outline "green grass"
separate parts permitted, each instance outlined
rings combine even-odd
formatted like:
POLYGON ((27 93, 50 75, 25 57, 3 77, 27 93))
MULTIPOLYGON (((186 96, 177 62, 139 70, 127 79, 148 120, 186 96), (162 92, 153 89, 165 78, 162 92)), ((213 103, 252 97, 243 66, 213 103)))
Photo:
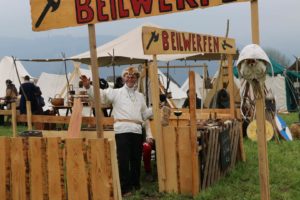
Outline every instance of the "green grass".
MULTIPOLYGON (((246 162, 239 162, 233 170, 211 187, 203 191, 193 199, 200 200, 260 200, 260 191, 259 178, 257 144, 245 138, 244 141, 244 146, 247 158, 246 162)), ((268 142, 268 152, 269 166, 270 184, 271 200, 298 200, 300 196, 300 143, 299 139, 292 142, 286 142, 284 141, 279 144, 273 141, 268 142)), ((128 200, 185 200, 192 199, 191 197, 182 195, 161 193, 158 192, 158 186, 157 182, 151 182, 151 183, 143 181, 144 174, 142 176, 142 189, 136 192, 131 196, 123 199, 128 200)), ((294 122, 298 121, 298 113, 292 113, 288 115, 281 115, 288 125, 294 122)), ((11 136, 11 127, 0 127, 0 136, 2 135, 11 136)), ((26 127, 18 127, 19 132, 26 129, 26 127)))

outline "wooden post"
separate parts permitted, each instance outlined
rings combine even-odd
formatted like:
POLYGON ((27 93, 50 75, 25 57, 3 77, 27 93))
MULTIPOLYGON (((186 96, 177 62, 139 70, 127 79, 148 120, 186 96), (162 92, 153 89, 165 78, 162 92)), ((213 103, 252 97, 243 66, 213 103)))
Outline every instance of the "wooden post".
POLYGON ((233 56, 229 54, 227 55, 228 75, 228 87, 230 98, 230 111, 231 117, 232 119, 236 118, 235 113, 235 101, 234 97, 235 97, 234 89, 234 85, 233 70, 233 65, 232 67, 233 60, 233 56))
POLYGON ((252 41, 254 44, 258 44, 260 43, 259 30, 259 21, 258 4, 258 0, 251 0, 251 17, 252 33, 252 41))
POLYGON ((96 129, 98 138, 103 138, 103 124, 101 119, 103 116, 101 108, 101 103, 99 85, 98 64, 97 59, 96 42, 95 25, 93 24, 88 24, 89 38, 90 51, 91 59, 91 67, 93 82, 94 102, 96 117, 96 129))
MULTIPOLYGON (((261 200, 270 200, 269 177, 269 169, 268 165, 267 146, 266 138, 265 117, 265 102, 264 93, 262 89, 261 88, 261 92, 262 96, 256 99, 256 105, 257 135, 258 148, 259 166, 260 184, 261 196, 261 200)), ((252 0, 251 3, 251 12, 252 34, 252 41, 255 45, 260 43, 259 32, 259 23, 258 4, 258 0, 252 0)))
POLYGON ((154 130, 156 136, 156 140, 157 164, 158 175, 159 191, 164 193, 165 189, 165 183, 166 179, 164 151, 164 147, 162 133, 161 117, 160 113, 159 104, 160 103, 159 96, 160 95, 159 90, 158 76, 157 59, 156 55, 153 55, 153 63, 150 65, 149 70, 149 75, 151 82, 150 81, 151 95, 153 112, 153 116, 154 130))
POLYGON ((195 79, 195 72, 190 70, 189 75, 189 101, 190 121, 190 136, 191 140, 192 166, 192 193, 194 197, 195 195, 199 193, 200 183, 199 163, 198 154, 197 133, 197 128, 196 123, 197 125, 196 112, 196 100, 195 79))
POLYGON ((11 119, 12 125, 13 137, 16 137, 17 131, 17 117, 16 104, 14 101, 12 104, 11 102, 12 115, 11 119))
POLYGON ((201 109, 203 109, 204 101, 204 100, 206 97, 206 84, 205 80, 206 81, 208 77, 207 76, 207 69, 208 71, 206 63, 203 68, 203 81, 202 88, 203 86, 202 90, 202 94, 201 105, 201 109))
POLYGON ((32 130, 32 116, 31 107, 31 103, 30 101, 26 101, 26 109, 27 123, 28 129, 29 131, 32 130))

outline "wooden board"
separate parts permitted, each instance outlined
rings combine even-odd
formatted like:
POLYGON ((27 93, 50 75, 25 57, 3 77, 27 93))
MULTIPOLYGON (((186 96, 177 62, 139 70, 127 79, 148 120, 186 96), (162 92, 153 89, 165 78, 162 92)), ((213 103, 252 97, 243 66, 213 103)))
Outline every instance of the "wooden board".
POLYGON ((10 158, 9 154, 10 150, 10 138, 4 137, 0 137, 0 197, 6 200, 7 199, 9 199, 10 195, 10 191, 6 189, 10 187, 10 158))
POLYGON ((66 168, 67 174, 66 172, 68 182, 67 183, 68 199, 77 200, 89 199, 88 198, 88 193, 87 180, 88 176, 87 176, 85 163, 84 158, 83 145, 83 140, 81 139, 68 139, 65 144, 66 146, 66 168))
POLYGON ((178 146, 179 166, 179 175, 180 193, 183 194, 191 194, 192 192, 192 167, 191 152, 190 127, 177 127, 178 141, 178 146))
POLYGON ((62 154, 62 150, 60 147, 60 139, 58 138, 47 138, 47 145, 46 149, 47 159, 48 182, 48 189, 49 199, 61 200, 65 196, 64 189, 64 175, 63 171, 62 154))
POLYGON ((177 152, 177 142, 175 128, 174 126, 165 126, 167 127, 163 127, 163 134, 162 132, 164 143, 164 152, 166 168, 166 177, 165 188, 166 192, 171 192, 178 193, 178 186, 179 188, 178 181, 178 174, 177 169, 178 171, 177 152))
POLYGON ((115 1, 106 0, 98 1, 90 1, 86 2, 69 0, 54 1, 40 0, 30 0, 32 24, 32 30, 39 31, 74 26, 79 26, 87 24, 92 24, 131 18, 137 18, 153 16, 165 14, 192 10, 194 9, 205 8, 236 2, 245 2, 250 0, 221 1, 223 0, 203 0, 199 3, 194 2, 186 4, 182 0, 180 4, 173 1, 168 1, 168 4, 164 1, 139 1, 129 1, 131 0, 115 1), (42 14, 49 3, 48 11, 47 9, 44 17, 42 14))
POLYGON ((30 198, 33 199, 43 199, 44 191, 44 184, 43 179, 44 181, 47 177, 43 175, 46 174, 43 172, 42 163, 42 139, 40 138, 35 138, 33 137, 28 139, 29 148, 29 152, 28 156, 30 172, 30 198))
POLYGON ((105 139, 103 139, 91 140, 93 139, 89 140, 89 146, 90 146, 88 154, 88 158, 90 167, 89 166, 90 179, 92 199, 109 199, 110 195, 111 186, 110 183, 111 171, 108 167, 107 152, 105 146, 105 139))
POLYGON ((81 122, 83 106, 79 98, 78 98, 74 100, 74 104, 72 110, 73 110, 70 121, 68 129, 67 136, 69 138, 78 138, 80 135, 81 126, 81 122))
POLYGON ((26 150, 23 143, 23 139, 21 138, 14 138, 11 142, 11 150, 10 154, 11 160, 11 182, 12 186, 11 190, 12 198, 14 200, 23 200, 27 199, 29 191, 27 191, 26 184, 28 184, 26 177, 26 167, 25 163, 24 150, 26 153, 26 150))

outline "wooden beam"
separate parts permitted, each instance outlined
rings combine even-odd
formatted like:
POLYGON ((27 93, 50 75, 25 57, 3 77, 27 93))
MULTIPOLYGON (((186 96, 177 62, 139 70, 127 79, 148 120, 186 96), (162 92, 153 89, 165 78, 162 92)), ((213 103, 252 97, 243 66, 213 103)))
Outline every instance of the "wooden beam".
POLYGON ((258 0, 251 0, 251 18, 252 34, 252 43, 256 44, 260 44, 259 27, 259 19, 258 4, 258 0))
POLYGON ((190 70, 189 75, 189 100, 190 120, 190 135, 191 149, 192 169, 192 192, 193 196, 197 196, 195 195, 199 193, 200 179, 199 168, 198 149, 197 136, 197 132, 196 105, 196 99, 195 78, 195 72, 190 70))
POLYGON ((27 118, 27 124, 28 130, 32 130, 32 116, 31 107, 31 103, 30 101, 26 101, 26 108, 27 116, 26 114, 27 118))
POLYGON ((205 64, 200 64, 198 65, 188 65, 180 66, 182 65, 174 66, 159 66, 157 67, 161 69, 162 68, 177 68, 175 69, 182 68, 188 68, 186 69, 191 68, 204 68, 208 66, 205 64))
POLYGON ((153 55, 153 63, 151 63, 149 70, 150 79, 151 95, 153 107, 153 121, 155 129, 154 130, 156 136, 155 140, 156 140, 157 147, 156 145, 157 157, 157 165, 158 175, 159 191, 164 193, 165 189, 166 173, 165 165, 165 161, 163 147, 164 147, 162 133, 161 117, 160 113, 159 104, 160 103, 159 96, 159 87, 157 70, 157 59, 156 55, 153 55))
POLYGON ((233 59, 232 55, 227 55, 228 72, 228 89, 230 97, 230 113, 233 119, 234 117, 235 119, 235 98, 234 87, 233 70, 233 59))
MULTIPOLYGON (((49 123, 64 124, 68 124, 70 120, 70 116, 59 116, 41 115, 32 115, 32 122, 36 123, 49 123)), ((95 125, 96 123, 96 118, 94 117, 82 117, 82 124, 88 124, 95 125)), ((111 117, 105 117, 102 119, 103 125, 113 125, 114 121, 115 120, 111 117)), ((16 116, 17 122, 27 122, 27 116, 25 115, 18 115, 16 116)))
POLYGON ((96 114, 96 122, 97 120, 96 127, 97 133, 99 138, 103 138, 103 124, 101 119, 103 118, 103 115, 101 107, 101 101, 100 96, 99 83, 98 78, 99 80, 98 67, 97 57, 96 44, 96 40, 95 25, 93 24, 89 24, 88 26, 89 36, 89 40, 91 59, 91 68, 93 80, 94 103, 96 114))
POLYGON ((11 117, 12 129, 13 133, 13 137, 16 137, 17 133, 17 115, 16 104, 14 101, 11 105, 11 110, 12 108, 11 112, 12 116, 11 117))

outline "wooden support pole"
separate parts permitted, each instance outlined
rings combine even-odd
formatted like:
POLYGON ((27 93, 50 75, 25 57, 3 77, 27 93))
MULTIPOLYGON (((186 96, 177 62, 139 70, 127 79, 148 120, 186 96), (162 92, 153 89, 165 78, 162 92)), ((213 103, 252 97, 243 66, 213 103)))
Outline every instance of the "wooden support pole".
POLYGON ((28 130, 31 131, 32 129, 32 116, 31 107, 31 103, 30 101, 26 101, 26 110, 27 122, 28 130))
MULTIPOLYGON (((269 171, 267 151, 266 133, 265 122, 265 102, 264 93, 262 89, 261 88, 261 92, 262 96, 256 99, 256 109, 257 131, 258 152, 259 162, 259 166, 260 184, 261 196, 261 200, 270 200, 269 177, 269 171)), ((260 43, 259 30, 259 21, 258 4, 258 0, 252 0, 251 3, 251 12, 252 34, 252 41, 255 45, 260 43)))
POLYGON ((233 69, 233 56, 229 54, 227 56, 228 74, 228 83, 229 81, 228 87, 230 98, 230 111, 231 117, 232 119, 236 118, 235 113, 235 99, 234 86, 233 69))
POLYGON ((12 125, 13 137, 16 137, 17 133, 17 115, 16 104, 14 101, 11 105, 12 113, 11 121, 12 125))
POLYGON ((198 154, 197 134, 197 130, 196 107, 196 100, 195 79, 195 72, 190 70, 189 75, 189 100, 190 120, 190 136, 191 140, 192 166, 192 192, 193 196, 195 196, 199 193, 200 183, 199 163, 198 154))
POLYGON ((258 0, 251 0, 251 17, 252 33, 252 42, 255 44, 260 44, 259 29, 259 21, 258 4, 258 0))
POLYGON ((89 38, 90 51, 91 59, 91 67, 93 82, 94 102, 96 117, 96 129, 98 138, 103 138, 103 126, 102 122, 103 114, 101 108, 101 101, 100 96, 99 81, 98 66, 97 55, 96 46, 96 42, 95 25, 93 24, 88 24, 89 38))
POLYGON ((158 177, 159 189, 160 193, 165 191, 166 175, 164 151, 164 146, 162 134, 161 116, 159 106, 160 101, 159 98, 160 93, 159 93, 158 72, 157 63, 157 59, 156 55, 153 55, 153 63, 151 63, 149 70, 149 75, 151 82, 150 81, 151 94, 153 113, 153 121, 155 129, 154 130, 156 136, 155 140, 156 140, 157 163, 158 177))
POLYGON ((257 131, 257 138, 258 148, 259 168, 260 185, 261 195, 261 200, 270 200, 269 178, 269 167, 268 163, 267 146, 266 137, 265 116, 265 112, 264 93, 262 98, 256 99, 256 111, 257 131))

